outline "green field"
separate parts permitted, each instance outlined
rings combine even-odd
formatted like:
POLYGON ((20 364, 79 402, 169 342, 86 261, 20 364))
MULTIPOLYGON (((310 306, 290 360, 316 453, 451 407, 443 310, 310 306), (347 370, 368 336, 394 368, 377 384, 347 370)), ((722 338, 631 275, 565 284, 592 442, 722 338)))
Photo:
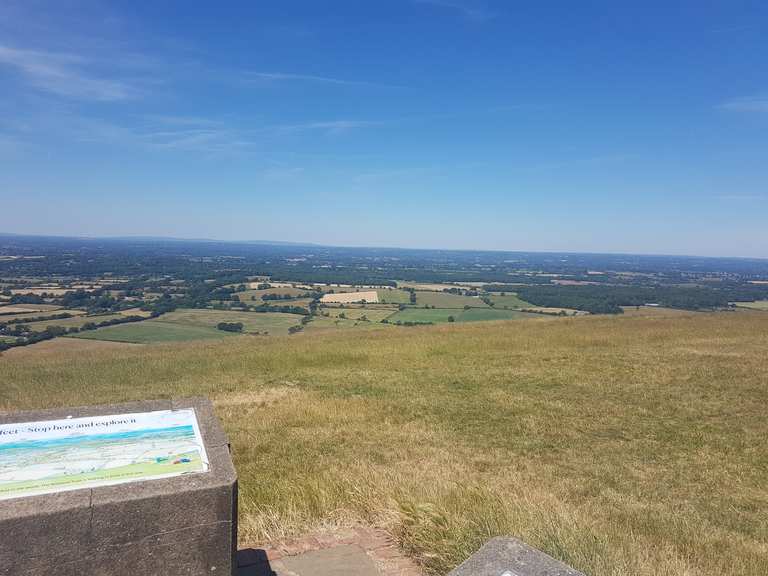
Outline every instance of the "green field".
POLYGON ((542 318, 541 314, 534 314, 510 310, 487 308, 474 308, 461 311, 456 320, 460 322, 469 322, 493 320, 522 319, 542 318))
POLYGON ((500 310, 489 308, 453 309, 439 308, 432 309, 413 308, 407 308, 389 317, 388 322, 392 323, 403 322, 430 322, 435 323, 448 322, 451 315, 456 322, 470 322, 490 320, 521 319, 541 318, 541 315, 533 314, 510 310, 500 310))
POLYGON ((244 332, 269 332, 270 335, 287 334, 290 327, 301 323, 302 315, 272 312, 266 313, 196 309, 180 309, 166 314, 155 320, 151 320, 147 322, 157 322, 170 323, 200 327, 215 328, 220 322, 235 323, 242 322, 244 332))
POLYGON ((768 301, 764 300, 763 301, 745 302, 741 302, 737 303, 737 307, 746 308, 758 310, 768 310, 768 301))
POLYGON ((459 309, 429 309, 409 307, 392 315, 387 319, 389 323, 406 322, 428 322, 435 323, 448 322, 449 316, 453 316, 455 320, 463 310, 459 309))
POLYGON ((270 307, 279 307, 288 306, 304 308, 305 310, 309 311, 310 304, 313 300, 307 298, 305 299, 283 300, 279 300, 259 301, 258 303, 250 302, 247 303, 251 304, 257 304, 266 305, 270 307))
POLYGON ((417 300, 415 305, 422 306, 426 305, 433 306, 437 308, 449 308, 460 309, 466 306, 481 308, 486 308, 488 305, 477 297, 463 296, 442 292, 418 291, 416 293, 417 300))
MULTIPOLYGON (((250 304, 252 303, 256 305, 262 303, 262 296, 267 295, 271 295, 290 296, 292 299, 307 293, 307 290, 290 287, 284 287, 282 288, 274 288, 259 290, 247 290, 243 292, 239 292, 235 293, 239 300, 250 304)), ((270 300, 267 302, 280 302, 280 300, 270 300)))
POLYGON ((376 289, 380 303, 397 304, 408 304, 410 301, 410 293, 409 291, 394 289, 376 289))
POLYGON ((520 299, 516 294, 510 293, 506 293, 503 296, 497 293, 494 293, 489 296, 490 300, 494 303, 494 307, 503 309, 504 308, 516 309, 523 308, 534 308, 534 305, 520 299))
POLYGON ((130 323, 106 327, 90 331, 81 332, 68 336, 76 338, 145 344, 218 339, 231 337, 237 335, 230 332, 221 331, 215 328, 164 322, 159 320, 149 320, 141 322, 130 323))
POLYGON ((315 316, 305 327, 303 331, 310 334, 316 332, 339 331, 350 330, 355 331, 377 329, 387 328, 388 325, 373 321, 369 322, 350 319, 342 319, 334 317, 330 317, 315 316))
MULTIPOLYGON (((402 550, 421 562, 428 574, 444 575, 493 535, 511 534, 592 576, 768 575, 768 443, 768 385, 768 313, 746 311, 739 313, 702 313, 673 317, 590 316, 529 322, 445 324, 408 329, 342 330, 309 337, 230 338, 222 342, 135 347, 2 355, 0 362, 0 411, 204 395, 212 399, 231 443, 240 489, 239 532, 241 546, 257 547, 335 527, 351 527, 359 523, 385 529, 402 550)), ((147 322, 106 330, 152 326, 147 322)))
POLYGON ((97 323, 115 319, 124 319, 126 315, 119 314, 107 314, 88 316, 83 315, 70 318, 46 320, 28 323, 23 324, 35 331, 43 331, 50 326, 55 326, 67 328, 76 327, 80 327, 89 322, 99 324, 97 323))
POLYGON ((372 322, 378 322, 393 315, 398 310, 394 307, 388 309, 363 307, 332 307, 326 306, 322 308, 322 313, 327 313, 332 317, 337 317, 343 313, 346 318, 355 320, 365 316, 372 322))
POLYGON ((82 310, 60 309, 55 310, 25 313, 2 315, 0 315, 0 324, 15 320, 28 320, 34 318, 43 318, 62 313, 68 313, 74 315, 83 315, 86 313, 82 310))

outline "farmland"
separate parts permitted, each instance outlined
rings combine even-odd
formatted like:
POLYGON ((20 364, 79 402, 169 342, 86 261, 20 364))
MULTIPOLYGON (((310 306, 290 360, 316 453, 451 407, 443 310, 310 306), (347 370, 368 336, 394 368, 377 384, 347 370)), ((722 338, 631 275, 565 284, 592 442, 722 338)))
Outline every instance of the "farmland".
POLYGON ((441 292, 423 291, 417 291, 416 306, 428 306, 438 308, 453 308, 460 309, 466 306, 472 307, 483 308, 489 306, 477 297, 464 296, 441 292))
POLYGON ((378 303, 378 292, 374 290, 368 291, 347 292, 341 293, 328 293, 323 295, 320 300, 321 303, 352 303, 365 301, 371 303, 378 303))
POLYGON ((173 311, 156 320, 148 321, 214 328, 221 322, 234 323, 242 323, 244 332, 268 332, 272 334, 287 334, 290 327, 300 323, 301 317, 294 314, 280 313, 260 313, 219 310, 196 309, 173 311))
POLYGON ((739 307, 752 309, 757 310, 768 310, 768 300, 762 300, 764 301, 747 302, 743 302, 738 304, 739 307))
POLYGON ((57 326, 66 328, 77 327, 81 327, 87 323, 92 322, 96 323, 123 318, 124 316, 120 314, 104 314, 95 316, 77 315, 71 318, 44 320, 23 324, 34 331, 41 331, 50 326, 57 326))
POLYGON ((393 315, 398 310, 391 308, 372 308, 367 306, 364 308, 361 307, 357 308, 346 307, 342 308, 328 307, 323 307, 323 313, 327 313, 331 317, 338 317, 342 315, 348 319, 357 320, 364 316, 369 320, 375 322, 379 322, 393 315))
POLYGON ((378 297, 378 301, 382 303, 395 304, 408 304, 410 301, 410 292, 404 290, 392 289, 377 289, 378 297))
POLYGON ((455 309, 449 308, 407 308, 391 316, 387 319, 389 323, 407 322, 422 323, 434 323, 449 322, 451 317, 456 322, 467 322, 497 320, 510 320, 542 318, 542 315, 510 310, 499 310, 488 308, 455 309))
MULTIPOLYGON (((714 574, 762 576, 768 572, 765 525, 768 426, 763 411, 768 399, 768 314, 748 311, 737 313, 691 313, 674 317, 592 316, 524 322, 463 323, 397 329, 319 331, 313 336, 261 338, 230 337, 224 342, 201 341, 160 346, 56 349, 36 354, 33 347, 14 349, 0 360, 0 411, 197 395, 211 396, 231 442, 240 482, 240 537, 242 546, 255 546, 305 534, 323 526, 348 526, 358 522, 387 529, 399 546, 433 574, 444 574, 492 535, 512 533, 591 576, 714 574)), ((162 323, 147 321, 104 330, 131 329, 162 323)))
POLYGON ((155 321, 146 321, 133 324, 128 324, 105 327, 93 331, 81 332, 70 337, 77 338, 132 343, 150 344, 199 340, 211 340, 234 337, 232 333, 220 331, 210 327, 155 321))
POLYGON ((20 314, 10 314, 0 315, 0 323, 9 322, 14 322, 18 320, 29 320, 37 318, 44 318, 64 313, 70 314, 74 316, 77 315, 83 315, 87 312, 80 310, 64 309, 58 308, 49 311, 33 312, 28 312, 20 314))
POLYGON ((521 308, 533 308, 533 305, 520 299, 515 293, 507 293, 503 294, 494 293, 489 296, 489 298, 495 307, 500 308, 520 309, 521 308))

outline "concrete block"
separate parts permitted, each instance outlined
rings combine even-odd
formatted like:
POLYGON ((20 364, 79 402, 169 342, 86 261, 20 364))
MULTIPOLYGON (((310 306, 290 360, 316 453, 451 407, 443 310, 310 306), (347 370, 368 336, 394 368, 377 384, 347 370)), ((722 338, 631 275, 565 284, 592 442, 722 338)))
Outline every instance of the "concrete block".
POLYGON ((228 442, 209 401, 201 398, 157 401, 16 413, 0 416, 0 424, 22 423, 85 417, 149 412, 193 408, 209 463, 208 471, 166 478, 131 481, 126 483, 0 500, 0 576, 30 575, 35 576, 152 576, 233 575, 236 569, 237 515, 237 478, 229 452, 228 442))
POLYGON ((580 572, 575 570, 540 551, 514 538, 508 537, 498 537, 489 541, 475 554, 451 572, 447 576, 585 576, 580 572))

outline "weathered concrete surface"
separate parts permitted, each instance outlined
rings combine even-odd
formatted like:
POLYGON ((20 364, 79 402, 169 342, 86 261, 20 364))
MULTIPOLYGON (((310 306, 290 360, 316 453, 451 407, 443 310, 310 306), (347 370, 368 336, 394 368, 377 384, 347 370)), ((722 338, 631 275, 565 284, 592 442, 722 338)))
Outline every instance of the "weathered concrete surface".
POLYGON ((451 572, 447 576, 584 576, 583 574, 514 538, 508 537, 499 537, 491 540, 487 543, 475 554, 451 572))
POLYGON ((328 527, 296 539, 286 540, 264 547, 247 548, 240 550, 238 557, 240 569, 239 576, 315 576, 330 574, 341 576, 345 574, 387 576, 422 576, 422 570, 401 551, 388 533, 379 529, 360 525, 345 527, 328 527))
POLYGON ((352 545, 342 545, 337 547, 309 552, 295 557, 284 558, 282 562, 290 573, 294 573, 305 576, 380 576, 375 564, 362 548, 352 545))
POLYGON ((173 401, 157 401, 16 413, 0 416, 0 424, 187 408, 194 408, 210 464, 209 472, 6 500, 0 506, 0 576, 157 576, 232 575, 236 570, 237 512, 237 479, 229 452, 228 442, 207 399, 198 398, 173 401))

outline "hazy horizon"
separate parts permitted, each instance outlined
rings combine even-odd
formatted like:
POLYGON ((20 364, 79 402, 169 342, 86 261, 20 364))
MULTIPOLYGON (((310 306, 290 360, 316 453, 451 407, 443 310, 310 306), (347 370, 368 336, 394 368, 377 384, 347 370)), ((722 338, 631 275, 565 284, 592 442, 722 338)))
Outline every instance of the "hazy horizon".
POLYGON ((533 254, 588 254, 612 256, 661 257, 716 258, 729 259, 768 260, 768 257, 679 253, 619 252, 607 250, 593 251, 580 251, 564 249, 540 250, 533 249, 477 248, 470 248, 435 246, 427 246, 419 247, 404 245, 395 245, 333 244, 325 242, 310 242, 306 241, 257 238, 247 239, 232 239, 128 234, 124 235, 90 235, 84 234, 62 235, 38 233, 17 233, 0 231, 0 237, 58 238, 63 240, 68 239, 128 241, 132 240, 194 242, 206 242, 228 244, 279 245, 333 248, 430 251, 471 252, 528 253, 533 254))
POLYGON ((768 55, 760 22, 768 22, 768 5, 758 2, 651 2, 640 4, 550 2, 516 6, 500 0, 396 0, 384 3, 339 0, 328 4, 302 0, 238 3, 222 7, 173 1, 159 4, 79 0, 69 4, 9 0, 0 7, 0 229, 9 233, 72 236, 149 236, 243 241, 247 238, 326 245, 439 249, 768 257, 768 129, 768 78, 760 64, 768 55))

